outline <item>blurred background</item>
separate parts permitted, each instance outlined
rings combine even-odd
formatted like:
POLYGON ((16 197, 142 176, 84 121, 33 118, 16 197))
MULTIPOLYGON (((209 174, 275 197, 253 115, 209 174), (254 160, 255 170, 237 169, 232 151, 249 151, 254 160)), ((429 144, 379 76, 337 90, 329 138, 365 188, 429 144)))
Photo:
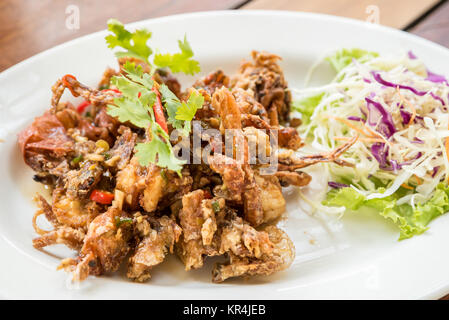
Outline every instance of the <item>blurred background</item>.
POLYGON ((56 45, 83 35, 104 29, 108 18, 114 17, 125 23, 156 17, 195 11, 260 9, 301 11, 322 13, 353 18, 404 30, 449 47, 449 1, 427 0, 275 0, 125 0, 0 0, 0 72, 33 55, 56 45))

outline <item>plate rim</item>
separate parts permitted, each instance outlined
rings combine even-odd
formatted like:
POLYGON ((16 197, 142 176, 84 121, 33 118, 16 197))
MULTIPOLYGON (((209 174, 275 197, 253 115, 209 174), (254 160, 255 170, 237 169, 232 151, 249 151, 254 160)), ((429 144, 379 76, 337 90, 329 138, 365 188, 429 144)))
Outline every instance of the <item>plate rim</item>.
MULTIPOLYGON (((372 28, 408 39, 427 46, 432 49, 443 53, 449 56, 449 49, 441 45, 408 32, 381 25, 369 23, 365 21, 319 13, 299 12, 279 10, 217 10, 213 11, 204 11, 178 14, 154 18, 146 19, 125 24, 133 29, 141 25, 151 22, 156 22, 163 23, 186 18, 199 18, 211 16, 286 16, 300 18, 309 18, 327 21, 347 24, 364 28, 368 27, 372 28)), ((64 47, 73 46, 90 38, 93 38, 106 33, 105 29, 87 34, 65 42, 45 50, 21 61, 6 69, 0 73, 0 79, 7 78, 9 75, 20 71, 38 60, 50 55, 64 47)), ((429 288, 425 294, 420 295, 421 299, 433 299, 440 298, 449 292, 449 283, 439 286, 433 289, 429 288)), ((14 245, 8 242, 9 247, 14 245)))

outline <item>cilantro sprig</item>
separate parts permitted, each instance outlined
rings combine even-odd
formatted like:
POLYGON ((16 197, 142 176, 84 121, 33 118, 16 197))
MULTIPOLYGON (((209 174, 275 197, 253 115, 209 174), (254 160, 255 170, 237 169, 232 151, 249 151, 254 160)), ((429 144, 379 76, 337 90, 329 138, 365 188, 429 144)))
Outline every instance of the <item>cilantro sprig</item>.
POLYGON ((168 135, 155 120, 154 112, 152 108, 156 100, 156 94, 151 90, 154 84, 153 80, 149 79, 147 74, 143 73, 141 65, 136 67, 134 63, 127 62, 123 68, 126 75, 116 76, 111 79, 112 84, 116 86, 122 95, 114 99, 114 104, 107 105, 107 113, 122 122, 130 122, 135 126, 146 130, 148 141, 136 144, 136 155, 141 165, 146 166, 152 163, 164 168, 179 172, 181 170, 183 162, 175 157, 168 135))
POLYGON ((200 66, 198 61, 192 59, 194 54, 188 41, 185 35, 183 41, 178 40, 178 45, 181 52, 173 54, 167 53, 164 54, 158 53, 154 55, 153 62, 150 58, 153 53, 153 49, 146 44, 153 34, 145 29, 139 29, 132 33, 126 29, 122 23, 115 19, 108 20, 108 30, 114 33, 109 35, 105 38, 109 48, 113 49, 119 47, 123 49, 114 53, 118 58, 127 57, 133 57, 142 60, 151 67, 151 72, 155 72, 156 68, 169 68, 173 73, 177 73, 181 72, 190 75, 200 72, 200 66))
POLYGON ((108 30, 114 33, 109 35, 105 38, 109 48, 113 49, 116 47, 120 47, 124 49, 124 51, 118 51, 114 54, 119 58, 124 57, 133 57, 141 60, 149 64, 148 58, 152 54, 153 50, 147 46, 147 42, 151 37, 152 33, 145 29, 137 30, 133 33, 132 33, 125 29, 124 25, 119 21, 115 19, 108 19, 108 30))
POLYGON ((156 53, 154 59, 154 64, 161 68, 168 67, 172 72, 176 73, 181 72, 192 75, 200 71, 200 66, 197 60, 191 59, 193 56, 193 52, 185 36, 184 41, 178 40, 178 45, 181 51, 180 53, 172 54, 164 54, 156 53))
POLYGON ((154 51, 146 44, 151 37, 151 32, 144 29, 137 30, 133 33, 125 29, 124 25, 115 19, 110 19, 108 23, 108 30, 114 33, 107 36, 106 41, 111 49, 118 47, 123 48, 115 53, 117 57, 132 57, 142 60, 150 66, 151 73, 144 73, 141 65, 137 66, 129 61, 122 67, 124 75, 112 77, 111 82, 122 93, 120 97, 114 98, 114 104, 108 105, 107 113, 122 122, 130 122, 135 126, 146 130, 147 142, 138 143, 135 148, 136 155, 141 165, 146 166, 152 163, 164 168, 175 171, 179 174, 185 161, 178 159, 175 155, 168 134, 156 120, 154 110, 160 111, 159 103, 153 111, 158 98, 154 89, 158 88, 164 108, 163 112, 167 114, 167 122, 175 129, 180 130, 183 135, 187 136, 191 129, 191 122, 197 110, 202 107, 204 100, 203 96, 196 90, 192 90, 187 102, 182 101, 164 84, 160 85, 154 82, 153 77, 156 67, 163 68, 168 67, 173 73, 182 72, 190 75, 200 71, 199 63, 192 59, 193 52, 186 38, 178 43, 181 53, 171 54, 156 54, 152 63, 150 57, 154 51))
POLYGON ((191 122, 195 115, 197 110, 202 107, 204 102, 204 98, 198 91, 194 90, 191 93, 187 101, 188 102, 181 101, 171 92, 167 86, 163 84, 160 86, 159 91, 162 97, 162 101, 164 104, 167 111, 168 118, 168 122, 172 124, 173 128, 181 131, 182 135, 187 136, 190 131, 191 127, 191 122))

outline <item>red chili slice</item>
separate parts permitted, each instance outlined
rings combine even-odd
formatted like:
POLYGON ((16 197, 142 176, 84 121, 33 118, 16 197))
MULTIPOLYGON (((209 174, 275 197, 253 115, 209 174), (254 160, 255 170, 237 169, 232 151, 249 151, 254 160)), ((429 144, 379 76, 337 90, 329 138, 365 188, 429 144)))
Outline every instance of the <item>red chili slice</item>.
POLYGON ((77 112, 81 114, 85 111, 85 110, 90 104, 90 102, 86 100, 86 101, 81 102, 77 107, 77 112))
POLYGON ((152 91, 156 93, 156 101, 153 106, 153 109, 155 117, 156 122, 160 125, 163 130, 168 134, 168 129, 164 113, 163 111, 160 93, 156 87, 152 87, 152 91))
POLYGON ((101 204, 105 204, 106 205, 111 204, 114 199, 114 194, 106 191, 103 191, 95 189, 96 190, 93 190, 90 196, 90 200, 94 201, 101 204))

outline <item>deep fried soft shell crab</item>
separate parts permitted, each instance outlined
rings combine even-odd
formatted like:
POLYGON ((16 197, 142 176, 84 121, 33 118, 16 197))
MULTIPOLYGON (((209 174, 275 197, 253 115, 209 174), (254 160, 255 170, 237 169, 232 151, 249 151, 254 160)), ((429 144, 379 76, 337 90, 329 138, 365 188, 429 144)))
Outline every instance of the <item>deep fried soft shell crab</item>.
MULTIPOLYGON (((195 118, 202 128, 237 129, 245 145, 256 136, 260 144, 268 138, 265 129, 278 129, 278 145, 289 150, 278 153, 277 171, 272 175, 262 175, 260 171, 263 165, 238 161, 225 155, 214 154, 201 164, 184 164, 180 174, 154 165, 142 166, 137 159, 134 148, 137 142, 150 139, 144 131, 109 115, 105 107, 121 94, 111 86, 110 78, 122 72, 107 68, 98 89, 89 88, 70 76, 57 81, 53 88, 52 107, 38 118, 19 135, 19 143, 25 162, 36 172, 34 179, 51 187, 52 201, 48 202, 40 194, 35 198, 39 208, 33 219, 33 225, 39 236, 33 240, 33 246, 40 248, 55 244, 64 244, 78 252, 78 257, 62 260, 60 267, 72 272, 74 280, 82 280, 88 277, 116 271, 123 262, 128 265, 127 277, 140 283, 151 278, 151 268, 163 262, 167 254, 177 254, 188 270, 201 268, 207 256, 225 256, 228 261, 216 265, 212 272, 212 281, 221 282, 229 278, 271 274, 289 267, 295 256, 295 248, 287 234, 273 224, 284 213, 286 204, 281 188, 291 185, 300 187, 309 184, 311 177, 299 169, 321 162, 334 162, 341 165, 348 165, 337 158, 356 140, 351 141, 330 153, 298 158, 290 151, 302 147, 302 142, 295 128, 288 127, 291 97, 276 55, 253 51, 251 61, 243 63, 237 75, 231 80, 220 69, 197 81, 193 85, 204 97, 203 107, 197 111, 195 118), (80 96, 89 101, 89 110, 80 112, 69 102, 60 102, 61 95, 67 87, 74 96, 80 96), (55 228, 49 232, 39 228, 36 218, 42 214, 55 228)), ((181 92, 179 83, 168 71, 158 69, 154 78, 160 84, 164 83, 181 99, 187 99, 190 91, 181 92)), ((143 66, 143 71, 150 72, 150 67, 135 59, 120 58, 120 66, 130 60, 143 66)))

